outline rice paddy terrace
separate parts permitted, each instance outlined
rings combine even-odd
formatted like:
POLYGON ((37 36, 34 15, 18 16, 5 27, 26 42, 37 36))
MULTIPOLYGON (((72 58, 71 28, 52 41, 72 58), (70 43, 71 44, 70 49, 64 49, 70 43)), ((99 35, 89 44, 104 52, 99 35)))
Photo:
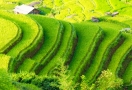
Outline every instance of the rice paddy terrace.
POLYGON ((71 77, 75 83, 81 81, 81 76, 85 75, 88 84, 90 84, 94 82, 103 70, 109 69, 115 76, 123 79, 124 85, 129 86, 127 85, 132 85, 132 29, 131 31, 132 25, 132 12, 131 14, 132 6, 132 1, 130 0, 69 0, 57 0, 53 2, 49 0, 44 0, 43 5, 46 7, 54 9, 49 13, 44 16, 40 15, 17 15, 3 11, 0 11, 0 57, 1 61, 0 63, 0 67, 4 68, 10 72, 19 72, 21 71, 34 72, 38 75, 52 75, 54 70, 60 63, 60 60, 64 65, 68 66, 69 73, 71 77), (98 18, 99 22, 94 22, 90 20, 93 16, 98 18), (118 12, 118 15, 111 15, 115 12, 118 12), (106 11, 110 13, 106 15, 106 11))

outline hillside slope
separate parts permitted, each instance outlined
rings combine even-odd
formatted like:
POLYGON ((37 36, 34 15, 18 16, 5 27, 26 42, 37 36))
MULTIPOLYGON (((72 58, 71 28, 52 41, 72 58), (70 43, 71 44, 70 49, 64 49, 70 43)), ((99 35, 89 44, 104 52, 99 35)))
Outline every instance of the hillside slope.
MULTIPOLYGON (((72 1, 66 0, 44 0, 41 5, 35 6, 42 10, 45 10, 45 8, 49 8, 51 10, 45 14, 45 16, 41 15, 29 15, 13 14, 12 11, 8 11, 12 8, 12 5, 16 5, 19 1, 13 4, 13 0, 8 2, 0 2, 1 7, 0 16, 0 60, 2 60, 0 64, 2 68, 4 68, 10 72, 16 72, 18 73, 22 71, 33 72, 37 75, 42 76, 54 76, 58 77, 62 73, 60 69, 61 69, 61 65, 65 66, 67 71, 66 75, 67 75, 69 80, 73 82, 74 86, 78 83, 83 82, 81 76, 84 75, 86 79, 86 84, 91 85, 97 81, 102 71, 109 69, 112 74, 114 74, 114 77, 117 78, 119 77, 123 79, 124 86, 132 86, 132 55, 132 12, 131 14, 132 6, 132 0, 70 0, 72 1), (11 7, 6 8, 2 3, 6 3, 6 4, 10 3, 11 7), (4 10, 7 9, 7 11, 4 10)), ((29 3, 29 1, 25 0, 25 3, 29 3)))

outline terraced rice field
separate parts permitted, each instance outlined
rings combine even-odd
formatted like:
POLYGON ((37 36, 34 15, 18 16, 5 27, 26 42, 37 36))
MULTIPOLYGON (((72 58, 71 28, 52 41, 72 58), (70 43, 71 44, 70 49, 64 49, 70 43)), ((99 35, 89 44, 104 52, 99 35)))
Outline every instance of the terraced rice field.
POLYGON ((42 71, 38 74, 43 75, 45 75, 49 73, 53 73, 52 72, 53 67, 57 66, 57 65, 60 61, 62 59, 65 63, 69 62, 69 60, 71 56, 73 53, 74 47, 75 45, 73 44, 76 44, 76 40, 75 42, 76 38, 76 33, 73 27, 70 23, 64 22, 62 22, 64 26, 64 34, 62 38, 62 41, 58 50, 56 54, 51 60, 49 63, 50 64, 45 65, 44 66, 42 62, 41 64, 42 64, 44 68, 42 68, 42 71), (56 63, 57 61, 58 63, 56 63))
POLYGON ((36 22, 35 22, 30 18, 26 16, 22 15, 18 15, 10 14, 5 12, 1 12, 1 15, 0 16, 7 19, 12 20, 17 23, 18 23, 18 24, 20 27, 22 31, 23 35, 21 41, 14 46, 7 54, 7 55, 11 56, 13 56, 11 57, 15 59, 11 62, 12 64, 10 70, 12 71, 16 71, 16 70, 21 63, 22 63, 24 58, 27 57, 29 57, 33 55, 37 48, 39 48, 38 44, 41 43, 42 43, 43 37, 43 33, 40 25, 40 28, 36 22), (25 19, 25 20, 23 23, 22 21, 25 19), (12 15, 12 17, 9 16, 12 15), (29 22, 31 23, 28 23, 29 22))
POLYGON ((0 22, 1 20, 0 25, 0 37, 2 40, 0 42, 0 53, 6 53, 12 46, 13 45, 18 41, 21 39, 22 33, 20 28, 14 23, 13 23, 10 21, 3 18, 0 18, 0 22), (12 29, 9 28, 12 27, 12 29), (11 27, 6 27, 9 26, 11 27))
POLYGON ((120 38, 120 34, 118 30, 122 29, 123 27, 117 24, 116 24, 109 22, 101 21, 103 22, 98 23, 99 25, 103 30, 105 35, 104 34, 104 38, 100 44, 95 56, 94 57, 92 61, 91 65, 86 72, 86 76, 89 78, 87 79, 89 83, 91 79, 91 81, 94 80, 100 71, 98 70, 100 70, 102 66, 104 61, 106 60, 108 56, 106 55, 110 55, 107 53, 110 53, 110 49, 108 48, 112 47, 112 45, 116 39, 120 38), (109 26, 109 27, 107 26, 108 24, 109 26), (114 28, 115 27, 117 28, 114 28))
POLYGON ((69 69, 71 70, 71 76, 75 76, 75 79, 79 79, 79 78, 83 72, 83 70, 89 63, 90 65, 91 60, 90 60, 94 51, 94 47, 95 48, 98 41, 98 39, 99 41, 102 35, 101 31, 99 27, 93 25, 92 27, 92 25, 83 23, 84 24, 77 25, 79 24, 76 24, 74 25, 78 36, 78 41, 77 46, 75 50, 74 54, 71 61, 69 65, 69 69))
POLYGON ((11 59, 11 57, 3 54, 0 54, 0 58, 1 62, 0 64, 0 68, 3 68, 8 71, 8 66, 11 59))
POLYGON ((0 58, 2 61, 0 64, 0 66, 7 69, 11 72, 18 72, 23 71, 34 72, 39 75, 52 75, 54 70, 58 66, 60 61, 68 67, 70 78, 73 78, 74 83, 81 82, 81 76, 85 75, 87 83, 92 84, 97 79, 103 69, 104 70, 108 69, 117 77, 121 77, 124 81, 124 85, 132 85, 132 41, 132 18, 131 9, 132 1, 114 0, 70 0, 72 1, 66 0, 54 0, 54 2, 46 0, 43 2, 43 6, 54 9, 52 11, 44 16, 40 15, 17 15, 9 13, 4 11, 0 11, 0 54, 0 58), (120 14, 114 16, 110 15, 106 15, 106 12, 117 12, 120 14), (90 20, 93 16, 98 18, 99 22, 94 22, 90 20), (2 66, 2 63, 4 63, 5 66, 2 66), (126 31, 120 31, 124 29, 126 31), (126 29, 131 29, 127 31, 126 29))

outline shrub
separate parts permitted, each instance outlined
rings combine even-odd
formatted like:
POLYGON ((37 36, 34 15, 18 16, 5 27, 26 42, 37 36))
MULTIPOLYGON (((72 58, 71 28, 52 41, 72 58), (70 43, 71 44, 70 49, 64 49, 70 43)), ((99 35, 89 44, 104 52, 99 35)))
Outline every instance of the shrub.
POLYGON ((17 82, 13 82, 14 86, 19 90, 41 90, 43 89, 39 88, 36 86, 32 84, 21 83, 17 82))
POLYGON ((34 79, 33 80, 31 83, 43 89, 44 90, 59 90, 59 84, 57 79, 52 77, 46 77, 41 76, 37 77, 34 79))
POLYGON ((91 87, 87 82, 87 78, 83 75, 81 76, 82 80, 80 84, 80 86, 81 90, 120 90, 118 89, 122 86, 123 82, 122 79, 121 79, 117 77, 109 70, 106 70, 102 71, 102 72, 100 76, 99 76, 95 82, 96 83, 91 84, 91 87))
MULTIPOLYGON (((18 87, 18 88, 26 88, 26 86, 30 86, 29 87, 33 85, 34 85, 44 90, 59 90, 59 83, 57 78, 44 76, 40 76, 33 74, 35 73, 22 72, 17 74, 12 74, 12 79, 14 83, 12 83, 18 87), (21 84, 22 82, 22 86, 21 84), (20 87, 19 86, 20 84, 20 87)), ((25 89, 28 90, 38 90, 36 89, 25 89)))
POLYGON ((121 87, 123 83, 122 79, 121 79, 117 77, 109 70, 106 70, 102 71, 101 75, 98 77, 96 83, 95 81, 95 86, 97 89, 98 90, 103 90, 112 89, 116 89, 121 87))
POLYGON ((86 80, 86 78, 83 74, 81 77, 82 81, 81 80, 80 86, 81 90, 93 90, 95 86, 95 84, 91 84, 93 85, 89 86, 86 80))
POLYGON ((5 69, 0 69, 0 90, 14 90, 14 86, 12 84, 11 78, 8 73, 7 73, 5 69))
POLYGON ((74 88, 75 88, 77 84, 73 82, 73 77, 70 76, 70 71, 66 68, 68 67, 64 65, 65 61, 62 59, 61 58, 58 62, 58 66, 57 64, 56 67, 52 70, 51 71, 50 75, 51 75, 56 78, 57 78, 57 79, 59 83, 59 89, 62 90, 74 90, 74 88))
POLYGON ((30 85, 31 81, 37 76, 33 73, 23 72, 21 72, 17 74, 12 74, 12 80, 18 82, 25 83, 29 83, 30 85))

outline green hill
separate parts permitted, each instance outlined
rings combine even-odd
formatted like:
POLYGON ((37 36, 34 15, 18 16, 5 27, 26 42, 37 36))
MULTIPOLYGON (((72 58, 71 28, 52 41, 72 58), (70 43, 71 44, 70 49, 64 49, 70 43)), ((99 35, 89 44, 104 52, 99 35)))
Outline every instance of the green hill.
MULTIPOLYGON (((19 85, 23 85, 20 87, 25 87, 27 86, 20 83, 33 84, 42 89, 47 90, 53 90, 56 88, 58 88, 54 90, 108 90, 122 90, 126 87, 131 90, 132 82, 132 31, 132 18, 131 13, 132 7, 132 0, 68 0, 40 0, 40 4, 34 7, 37 8, 46 14, 44 15, 30 15, 15 14, 11 11, 16 5, 25 4, 29 4, 32 0, 26 0, 22 1, 18 0, 2 0, 0 3, 0 61, 0 68, 3 68, 10 73, 16 73, 16 76, 11 76, 16 79, 11 83, 16 86, 16 90, 19 85), (20 76, 21 72, 28 72, 30 76, 20 76), (35 72, 36 76, 31 74, 35 72), (47 82, 46 86, 42 85, 47 82), (50 86, 51 83, 56 85, 50 86), (119 86, 122 84, 121 88, 119 86), (45 88, 48 87, 48 89, 45 88)), ((39 0, 35 0, 33 1, 39 2, 39 0)))

